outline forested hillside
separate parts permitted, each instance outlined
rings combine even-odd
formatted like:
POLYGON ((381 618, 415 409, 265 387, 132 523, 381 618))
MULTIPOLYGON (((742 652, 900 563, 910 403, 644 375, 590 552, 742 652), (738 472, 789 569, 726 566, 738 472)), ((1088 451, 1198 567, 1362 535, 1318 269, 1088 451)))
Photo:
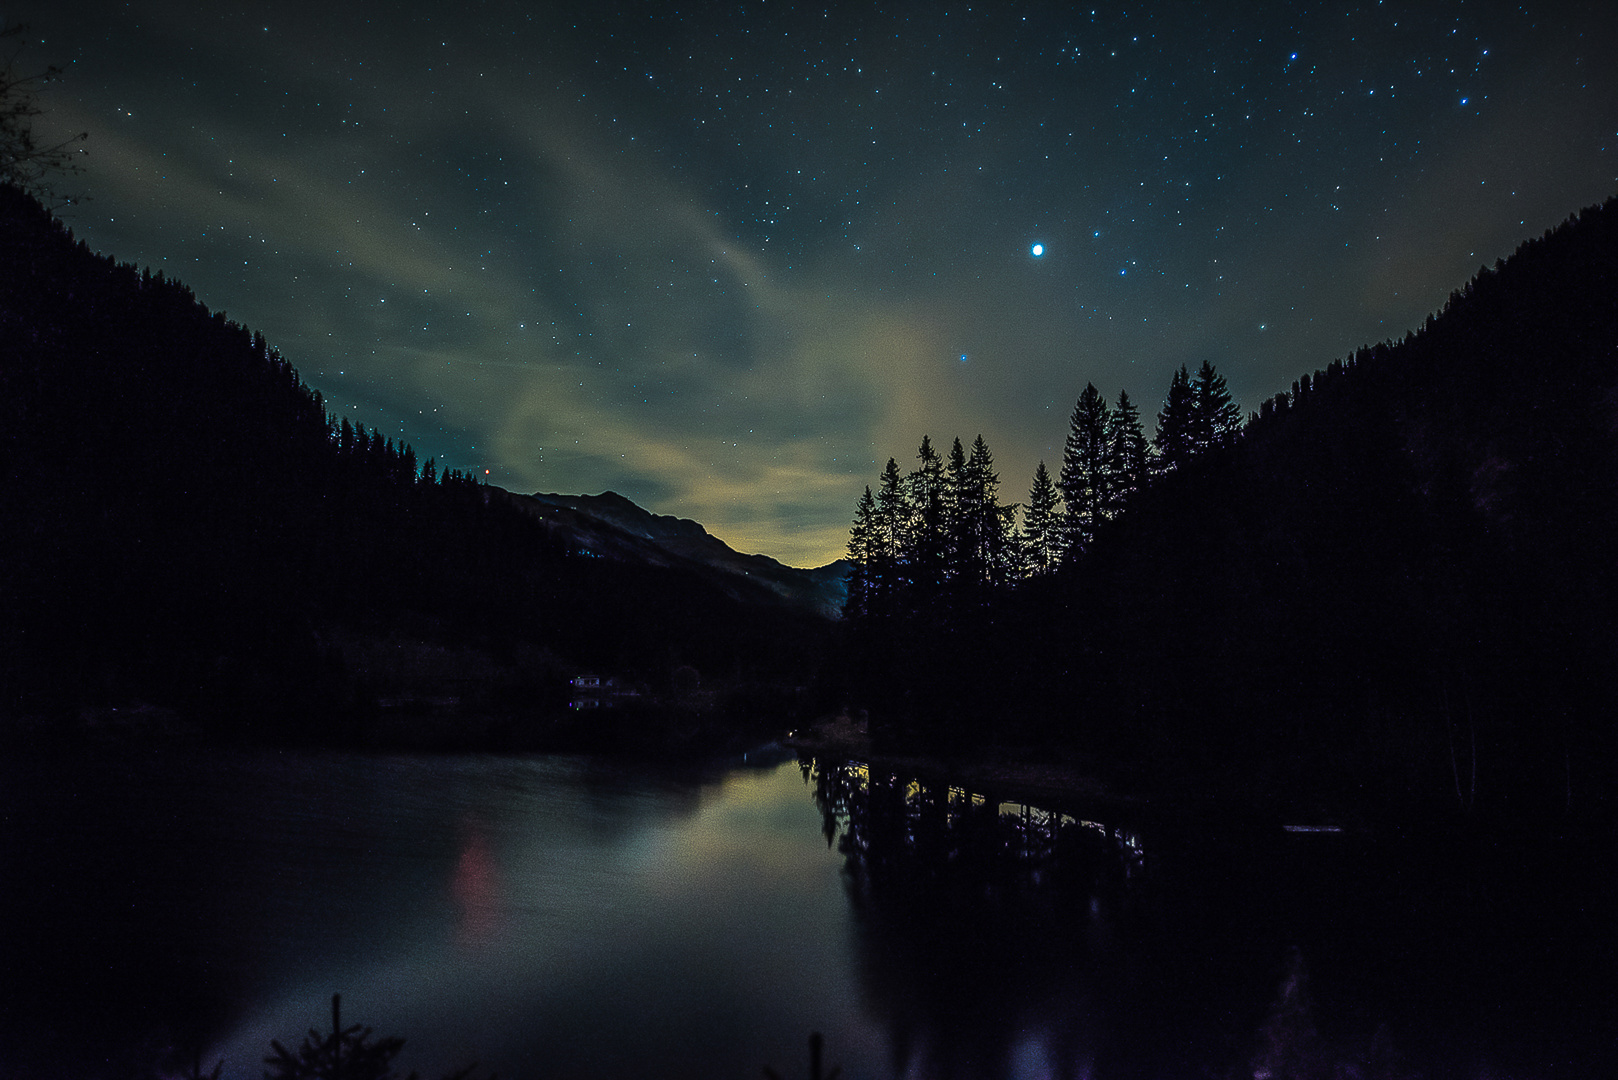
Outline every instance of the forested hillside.
POLYGON ((1329 364, 1221 436, 1217 373, 1178 374, 1158 417, 1157 439, 1144 469, 1109 466, 1104 435, 1126 431, 1089 387, 1075 409, 1058 504, 1037 475, 1019 530, 1005 508, 962 511, 959 497, 933 509, 915 494, 928 486, 891 470, 857 512, 851 552, 860 564, 849 656, 851 691, 889 732, 1051 744, 1133 779, 1386 806, 1418 803, 1509 812, 1598 805, 1613 796, 1618 544, 1618 203, 1588 209, 1470 281, 1418 332, 1329 364), (973 517, 999 523, 995 542, 1010 558, 961 562, 973 517), (931 514, 944 522, 942 564, 923 543, 931 514), (1046 534, 1056 534, 1057 558, 1036 555, 1046 534))
POLYGON ((802 682, 822 629, 812 617, 738 602, 689 572, 583 558, 492 489, 417 459, 410 447, 328 416, 320 397, 260 336, 201 305, 184 284, 93 254, 30 197, 0 186, 0 449, 5 464, 0 506, 0 687, 0 712, 70 719, 83 709, 153 703, 204 718, 212 725, 306 726, 318 738, 338 718, 399 693, 456 697, 467 707, 532 712, 565 705, 565 678, 583 667, 655 681, 686 664, 709 676, 802 682))

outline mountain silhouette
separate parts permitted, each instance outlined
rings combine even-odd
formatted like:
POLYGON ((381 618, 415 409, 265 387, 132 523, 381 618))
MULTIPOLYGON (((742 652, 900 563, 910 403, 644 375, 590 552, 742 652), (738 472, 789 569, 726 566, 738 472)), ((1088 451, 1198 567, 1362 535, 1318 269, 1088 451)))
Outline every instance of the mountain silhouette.
POLYGON ((693 522, 665 532, 666 549, 611 522, 637 519, 627 500, 596 499, 613 513, 600 517, 509 493, 417 459, 409 445, 327 414, 322 398, 262 336, 203 306, 183 283, 92 253, 34 199, 0 186, 0 448, 7 474, 0 495, 0 687, 0 715, 71 726, 86 710, 158 705, 246 735, 286 732, 322 739, 334 722, 390 701, 456 701, 462 709, 528 713, 567 708, 566 681, 582 670, 617 673, 655 687, 683 668, 702 673, 705 686, 806 683, 827 632, 837 571, 820 577, 731 552, 693 522))
POLYGON ((690 569, 737 599, 761 603, 784 603, 830 618, 839 617, 846 595, 847 563, 842 560, 814 569, 791 568, 765 555, 739 553, 693 520, 651 513, 623 496, 610 491, 597 495, 567 495, 538 493, 528 496, 512 495, 515 506, 533 515, 553 538, 574 545, 574 549, 597 557, 690 569))

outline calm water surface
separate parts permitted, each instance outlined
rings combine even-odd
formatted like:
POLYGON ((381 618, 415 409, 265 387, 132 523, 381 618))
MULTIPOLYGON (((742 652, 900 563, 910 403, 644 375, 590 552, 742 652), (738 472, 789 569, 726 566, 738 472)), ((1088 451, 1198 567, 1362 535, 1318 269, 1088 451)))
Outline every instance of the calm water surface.
POLYGON ((345 1019, 408 1039, 399 1064, 430 1077, 475 1060, 504 1077, 751 1077, 768 1063, 787 1076, 805 1075, 807 1033, 824 1031, 828 1058, 848 1076, 1584 1076, 1615 1065, 1611 852, 1492 843, 1396 854, 1347 836, 1224 833, 1215 823, 1157 835, 845 769, 806 770, 777 756, 697 774, 572 759, 133 751, 83 760, 20 757, 2 764, 0 1076, 125 1076, 200 1048, 206 1067, 222 1057, 225 1077, 260 1077, 270 1038, 292 1043, 329 1020, 330 994, 342 992, 345 1019))
POLYGON ((206 1065, 223 1056, 226 1077, 259 1077, 270 1038, 292 1041, 329 1018, 329 995, 342 992, 345 1017, 408 1039, 400 1063, 429 1075, 476 1060, 506 1076, 759 1075, 763 1062, 799 1065, 808 1031, 821 1030, 856 1074, 878 1059, 878 1035, 860 1013, 838 855, 820 835, 820 816, 795 765, 737 769, 713 781, 566 759, 410 758, 265 753, 158 757, 6 767, 5 932, 12 1012, 0 1050, 11 1064, 73 1060, 105 1035, 145 1053, 208 1030, 206 1065))

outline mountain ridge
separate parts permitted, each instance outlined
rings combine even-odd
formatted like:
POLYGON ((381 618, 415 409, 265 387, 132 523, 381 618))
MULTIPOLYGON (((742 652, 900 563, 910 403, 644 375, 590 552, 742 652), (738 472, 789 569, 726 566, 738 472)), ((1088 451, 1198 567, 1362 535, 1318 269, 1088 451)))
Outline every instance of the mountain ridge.
POLYGON ((811 569, 787 566, 766 555, 737 552, 695 520, 653 513, 610 489, 598 495, 573 495, 538 492, 526 496, 507 492, 512 504, 543 525, 552 538, 568 544, 581 555, 625 561, 638 561, 666 567, 678 566, 693 570, 738 600, 786 604, 832 619, 839 618, 846 593, 847 564, 844 559, 811 569))
POLYGON ((75 730, 83 713, 151 705, 194 719, 220 737, 353 740, 383 711, 418 708, 520 718, 531 744, 547 729, 537 718, 567 716, 566 680, 581 671, 612 672, 668 693, 676 670, 701 672, 706 701, 750 694, 752 716, 787 714, 811 680, 832 626, 795 572, 731 552, 699 525, 645 516, 621 497, 594 500, 593 509, 629 527, 503 491, 457 470, 419 464, 409 445, 328 412, 322 397, 261 335, 207 307, 183 283, 91 251, 37 201, 0 183, 0 552, 0 720, 49 720, 42 729, 75 730), (651 536, 692 546, 687 554, 663 549, 651 536))

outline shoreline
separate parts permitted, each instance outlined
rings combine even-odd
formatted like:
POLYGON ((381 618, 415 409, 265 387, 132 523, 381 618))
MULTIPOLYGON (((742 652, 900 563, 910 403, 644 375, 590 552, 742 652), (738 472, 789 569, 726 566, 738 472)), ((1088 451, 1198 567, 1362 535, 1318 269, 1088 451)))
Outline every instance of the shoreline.
POLYGON ((866 720, 853 718, 847 711, 818 720, 780 740, 783 746, 812 758, 858 762, 868 766, 948 784, 1002 803, 1021 803, 1055 811, 1084 814, 1100 810, 1137 815, 1159 804, 1140 794, 1120 792, 1092 773, 1069 764, 1032 758, 1009 750, 978 749, 970 762, 943 755, 886 750, 874 745, 866 720))

